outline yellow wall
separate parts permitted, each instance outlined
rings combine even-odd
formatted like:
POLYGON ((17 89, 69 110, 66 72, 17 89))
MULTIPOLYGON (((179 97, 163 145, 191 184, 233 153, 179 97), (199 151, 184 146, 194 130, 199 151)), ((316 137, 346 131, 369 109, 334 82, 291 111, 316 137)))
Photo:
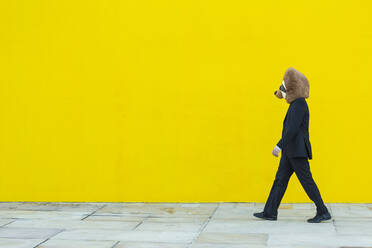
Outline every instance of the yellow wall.
MULTIPOLYGON (((372 1, 308 1, 288 0, 284 1, 148 0, 144 1, 106 0, 1 0, 0 8, 0 201, 144 201, 159 202, 266 201, 279 161, 270 154, 280 137, 282 121, 289 105, 275 98, 273 93, 280 85, 284 71, 291 65, 303 72, 310 80, 310 135, 315 155, 310 167, 326 202, 372 202, 372 113, 371 109, 372 77, 372 1)), ((292 177, 284 202, 303 202, 308 200, 296 177, 292 177)))

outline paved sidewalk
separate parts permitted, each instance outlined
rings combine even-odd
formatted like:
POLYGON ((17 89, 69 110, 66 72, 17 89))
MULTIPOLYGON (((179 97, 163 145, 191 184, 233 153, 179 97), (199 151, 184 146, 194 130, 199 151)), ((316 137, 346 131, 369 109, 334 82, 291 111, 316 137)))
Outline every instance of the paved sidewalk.
POLYGON ((266 247, 287 248, 294 247, 298 248, 355 247, 372 247, 372 204, 327 204, 333 216, 333 220, 319 224, 312 224, 306 223, 306 219, 314 216, 316 210, 312 204, 282 204, 279 212, 278 221, 274 222, 260 220, 251 216, 254 212, 262 210, 264 204, 254 203, 190 203, 184 204, 178 203, 20 203, 0 203, 0 248, 161 248, 261 248, 266 247))

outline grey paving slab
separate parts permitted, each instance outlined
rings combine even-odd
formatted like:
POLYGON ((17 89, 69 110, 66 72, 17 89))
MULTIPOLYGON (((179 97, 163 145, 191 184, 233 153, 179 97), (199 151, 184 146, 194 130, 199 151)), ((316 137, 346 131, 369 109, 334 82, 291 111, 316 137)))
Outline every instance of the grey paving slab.
POLYGON ((10 223, 11 223, 15 220, 13 219, 0 219, 0 227, 7 225, 10 223))
POLYGON ((197 232, 201 228, 203 223, 190 223, 170 222, 153 222, 145 220, 141 225, 140 224, 136 230, 141 231, 168 231, 189 232, 197 232))
POLYGON ((337 233, 342 234, 368 235, 372 235, 372 220, 370 221, 364 221, 350 220, 344 221, 346 220, 335 220, 334 223, 337 233))
POLYGON ((61 229, 43 228, 17 228, 3 227, 1 228, 0 229, 0 238, 4 238, 23 239, 45 239, 53 236, 62 231, 61 229))
MULTIPOLYGON (((241 204, 230 204, 226 206, 222 203, 213 216, 213 219, 226 219, 235 220, 233 219, 242 220, 247 220, 245 221, 255 220, 253 213, 262 211, 262 208, 257 206, 256 204, 249 204, 245 205, 241 204)), ((311 217, 315 216, 316 212, 315 208, 310 204, 282 204, 278 212, 278 217, 284 220, 305 220, 311 217)))
MULTIPOLYGON (((292 210, 284 209, 278 211, 278 221, 284 221, 290 222, 290 221, 298 223, 305 222, 307 222, 307 219, 314 217, 316 214, 316 210, 302 209, 290 209, 292 210)), ((330 222, 332 221, 327 221, 330 222)))
POLYGON ((265 233, 280 233, 284 235, 291 233, 305 233, 314 234, 318 233, 323 234, 325 233, 330 234, 335 234, 336 232, 335 228, 332 222, 328 223, 323 223, 316 225, 304 222, 282 221, 271 222, 267 221, 261 221, 261 220, 246 222, 248 221, 228 221, 230 222, 215 220, 211 220, 204 230, 207 234, 208 232, 221 233, 238 233, 242 234, 247 233, 258 233, 256 234, 265 233))
POLYGON ((188 244, 171 243, 153 242, 125 242, 121 241, 118 245, 115 246, 115 248, 187 248, 188 246, 188 244))
POLYGON ((0 213, 0 218, 12 218, 33 219, 77 219, 75 220, 81 219, 91 213, 90 211, 84 212, 75 212, 53 211, 41 211, 35 210, 37 211, 29 210, 1 210, 0 213))
POLYGON ((215 244, 215 243, 220 244, 245 244, 260 245, 264 245, 267 243, 268 235, 266 234, 247 234, 225 233, 220 233, 222 232, 212 233, 210 232, 206 233, 202 232, 196 241, 196 244, 200 243, 215 244))
POLYGON ((372 235, 346 235, 332 234, 334 235, 320 234, 315 235, 308 233, 306 234, 290 234, 286 235, 278 234, 269 234, 268 246, 303 246, 334 246, 341 247, 339 246, 366 247, 370 247, 372 244, 372 235))
POLYGON ((254 207, 256 208, 263 209, 265 205, 265 203, 254 203, 254 207))
MULTIPOLYGON (((255 207, 255 203, 251 202, 247 202, 249 203, 235 203, 237 207, 246 207, 253 208, 255 207)), ((220 206, 222 206, 226 204, 227 203, 220 203, 220 206)))
MULTIPOLYGON (((219 219, 227 221, 242 220, 249 221, 253 221, 258 220, 252 214, 256 212, 261 212, 263 209, 255 207, 248 206, 250 207, 224 207, 222 204, 216 211, 212 219, 219 219)), ((305 221, 309 218, 314 217, 316 213, 315 209, 309 206, 304 206, 279 209, 278 212, 278 219, 283 220, 292 221, 290 220, 299 221, 305 221)))
POLYGON ((210 217, 208 216, 198 216, 180 217, 161 217, 151 216, 147 218, 146 217, 146 222, 156 222, 163 223, 161 222, 169 223, 173 222, 178 223, 203 223, 210 217))
POLYGON ((8 210, 17 208, 20 204, 23 204, 20 202, 0 202, 0 211, 3 210, 8 210))
POLYGON ((253 218, 252 214, 258 210, 253 206, 248 206, 233 204, 224 205, 226 204, 220 204, 220 205, 216 210, 213 215, 213 219, 238 219, 252 220, 253 218))
POLYGON ((291 209, 296 209, 311 210, 315 210, 316 208, 314 204, 312 203, 302 203, 290 204, 286 203, 288 204, 282 204, 281 203, 280 208, 282 207, 289 206, 293 208, 291 209))
POLYGON ((355 222, 360 223, 367 222, 372 223, 372 218, 370 217, 364 217, 360 216, 358 217, 335 217, 334 220, 335 223, 341 223, 345 224, 355 222))
MULTIPOLYGON (((339 246, 332 246, 324 244, 322 245, 292 245, 276 246, 267 246, 267 248, 343 248, 339 246)), ((352 247, 346 247, 349 248, 354 248, 352 247)), ((362 247, 357 247, 360 248, 362 247)))
POLYGON ((347 207, 358 206, 356 207, 363 206, 368 206, 370 204, 372 204, 372 203, 326 203, 327 206, 336 207, 347 207))
POLYGON ((18 219, 11 223, 6 226, 11 227, 16 228, 14 227, 27 228, 44 228, 67 229, 65 230, 74 229, 110 229, 131 230, 141 222, 107 221, 97 221, 75 220, 60 220, 62 219, 54 220, 48 220, 30 219, 24 220, 26 219, 18 219))
POLYGON ((52 239, 58 239, 81 240, 110 240, 129 241, 136 242, 134 241, 153 242, 164 242, 183 243, 187 243, 192 241, 196 237, 197 233, 195 232, 181 232, 159 231, 127 231, 119 230, 85 229, 75 229, 73 230, 67 230, 56 235, 52 239))
POLYGON ((341 204, 330 204, 331 206, 332 215, 336 218, 339 217, 365 217, 372 218, 372 212, 366 204, 362 204, 358 205, 354 204, 349 205, 341 204))
POLYGON ((4 238, 0 238, 0 247, 5 248, 33 248, 45 240, 43 239, 16 239, 4 238))
POLYGON ((111 248, 118 242, 114 241, 92 241, 72 240, 60 240, 50 239, 38 246, 36 247, 39 248, 111 248))
POLYGON ((297 209, 293 208, 295 209, 279 209, 278 212, 278 218, 289 217, 300 217, 304 218, 313 217, 316 215, 316 210, 314 209, 297 209))
MULTIPOLYGON (((181 207, 188 208, 214 208, 220 204, 218 203, 179 203, 180 208, 181 207)), ((171 203, 169 204, 173 205, 176 203, 171 203)))
POLYGON ((255 206, 255 204, 253 203, 221 203, 217 206, 221 209, 227 209, 242 208, 246 208, 244 209, 250 208, 254 208, 255 206))
POLYGON ((112 222, 110 221, 129 222, 139 222, 149 217, 149 214, 92 214, 94 215, 90 215, 83 220, 88 221, 107 221, 112 222))
POLYGON ((204 205, 202 204, 198 207, 192 207, 179 204, 139 204, 135 205, 119 204, 114 205, 107 205, 100 209, 95 213, 100 214, 104 213, 119 214, 126 214, 130 213, 141 214, 148 214, 154 216, 173 217, 177 217, 199 215, 211 215, 218 204, 212 204, 204 205))
POLYGON ((232 243, 226 244, 218 244, 214 243, 210 244, 203 243, 205 244, 200 243, 196 243, 191 246, 191 248, 267 248, 267 246, 265 245, 246 244, 230 244, 232 243))
POLYGON ((352 216, 344 217, 346 216, 339 217, 335 216, 337 217, 333 217, 333 221, 337 221, 350 222, 355 222, 353 221, 360 222, 372 222, 372 218, 370 217, 364 217, 360 216, 356 217, 350 217, 352 216))
POLYGON ((68 203, 40 202, 31 202, 9 203, 1 203, 0 201, 0 210, 24 210, 47 211, 75 211, 79 212, 86 211, 92 211, 96 210, 105 205, 105 203, 68 203))

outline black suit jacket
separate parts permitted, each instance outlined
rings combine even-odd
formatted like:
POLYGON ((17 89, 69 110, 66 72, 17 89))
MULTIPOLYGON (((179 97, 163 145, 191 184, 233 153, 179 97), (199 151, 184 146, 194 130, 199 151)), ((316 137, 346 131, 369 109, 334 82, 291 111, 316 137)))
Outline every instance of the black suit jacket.
POLYGON ((299 98, 290 103, 283 125, 282 138, 277 144, 288 157, 303 157, 307 158, 312 159, 312 151, 310 142, 309 137, 309 111, 307 103, 305 98, 299 98))

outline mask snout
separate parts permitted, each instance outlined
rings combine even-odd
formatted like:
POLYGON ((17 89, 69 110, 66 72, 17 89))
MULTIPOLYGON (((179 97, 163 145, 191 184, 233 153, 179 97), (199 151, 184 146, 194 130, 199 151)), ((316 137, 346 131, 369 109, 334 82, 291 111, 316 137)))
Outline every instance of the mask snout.
POLYGON ((280 99, 285 98, 286 98, 286 88, 284 80, 283 79, 281 86, 280 86, 278 91, 277 89, 274 93, 275 96, 280 99))
POLYGON ((282 92, 279 90, 278 90, 274 92, 275 96, 280 99, 284 98, 283 97, 282 92))

